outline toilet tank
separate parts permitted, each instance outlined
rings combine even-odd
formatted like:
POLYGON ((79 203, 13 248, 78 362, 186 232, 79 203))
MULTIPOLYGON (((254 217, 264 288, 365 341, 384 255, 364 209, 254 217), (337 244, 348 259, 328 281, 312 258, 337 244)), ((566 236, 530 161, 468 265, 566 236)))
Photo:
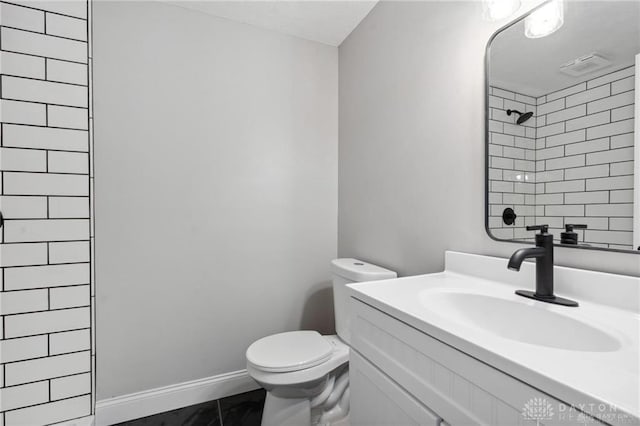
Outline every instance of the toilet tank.
POLYGON ((348 293, 346 287, 347 284, 396 278, 398 273, 366 262, 351 258, 334 259, 331 263, 331 267, 333 286, 335 325, 338 336, 346 343, 350 344, 348 305, 348 293))

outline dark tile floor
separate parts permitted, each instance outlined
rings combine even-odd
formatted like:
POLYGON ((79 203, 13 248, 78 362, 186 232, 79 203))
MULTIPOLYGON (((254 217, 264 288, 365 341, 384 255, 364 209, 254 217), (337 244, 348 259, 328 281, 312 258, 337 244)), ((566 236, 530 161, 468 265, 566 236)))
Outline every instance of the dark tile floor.
POLYGON ((116 426, 260 426, 265 396, 265 390, 261 389, 254 391, 232 396, 163 413, 122 423, 116 426))

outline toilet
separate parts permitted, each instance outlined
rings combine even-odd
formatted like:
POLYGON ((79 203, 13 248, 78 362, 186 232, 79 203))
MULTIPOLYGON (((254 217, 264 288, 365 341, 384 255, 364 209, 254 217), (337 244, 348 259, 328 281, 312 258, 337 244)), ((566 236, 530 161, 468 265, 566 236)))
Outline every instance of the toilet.
POLYGON ((323 336, 316 331, 297 331, 281 333, 265 337, 254 342, 246 351, 248 374, 267 391, 261 426, 309 426, 314 425, 348 426, 349 400, 349 382, 348 369, 350 336, 349 335, 348 296, 346 284, 395 278, 397 274, 381 267, 351 258, 333 259, 331 266, 333 286, 335 323, 337 335, 323 336))

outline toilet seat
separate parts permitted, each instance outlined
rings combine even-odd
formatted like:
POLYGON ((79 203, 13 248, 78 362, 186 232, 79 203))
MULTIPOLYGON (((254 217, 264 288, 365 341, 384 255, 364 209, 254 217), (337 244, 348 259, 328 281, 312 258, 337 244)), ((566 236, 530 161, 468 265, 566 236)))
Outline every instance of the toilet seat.
POLYGON ((313 367, 323 363, 330 358, 333 348, 331 344, 316 331, 294 331, 271 335, 258 340, 247 349, 246 356, 248 363, 252 366, 264 372, 283 373, 295 371, 313 367))
POLYGON ((287 372, 279 372, 265 371, 251 362, 246 363, 248 371, 253 378, 264 386, 287 386, 307 383, 321 379, 335 369, 348 362, 349 358, 349 346, 342 342, 337 335, 325 336, 317 335, 330 346, 331 350, 328 357, 322 362, 314 366, 287 372))

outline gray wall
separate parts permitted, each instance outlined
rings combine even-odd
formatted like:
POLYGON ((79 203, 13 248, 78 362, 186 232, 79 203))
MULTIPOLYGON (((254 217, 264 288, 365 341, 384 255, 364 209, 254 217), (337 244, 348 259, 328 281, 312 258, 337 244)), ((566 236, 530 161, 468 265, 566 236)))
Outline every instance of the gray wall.
MULTIPOLYGON (((484 231, 484 49, 489 36, 505 22, 489 23, 481 21, 480 2, 383 2, 378 4, 340 48, 339 255, 358 257, 390 267, 405 275, 438 271, 443 268, 443 250, 456 250, 508 257, 519 245, 495 242, 484 231)), ((556 254, 557 264, 640 276, 640 255, 558 248, 556 254)))
POLYGON ((245 368, 244 351, 253 340, 271 333, 302 328, 332 332, 332 309, 329 282, 329 261, 337 255, 337 49, 155 2, 95 2, 94 50, 96 179, 97 291, 98 400, 245 368))

